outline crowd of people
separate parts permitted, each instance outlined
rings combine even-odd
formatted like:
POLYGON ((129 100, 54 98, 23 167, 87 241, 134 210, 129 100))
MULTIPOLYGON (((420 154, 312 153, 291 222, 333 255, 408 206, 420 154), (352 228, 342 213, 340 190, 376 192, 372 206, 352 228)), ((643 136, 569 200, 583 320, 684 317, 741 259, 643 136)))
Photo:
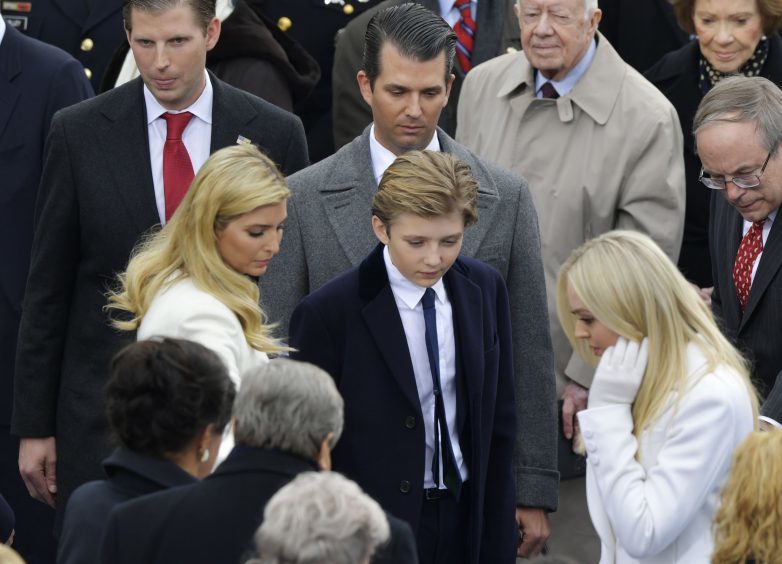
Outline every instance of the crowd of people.
POLYGON ((3 3, 0 36, 0 207, 4 224, 0 364, 0 562, 88 564, 134 562, 502 564, 526 558, 543 562, 771 564, 782 562, 779 459, 782 431, 782 227, 774 227, 782 198, 781 1, 777 0, 635 0, 637 7, 605 0, 343 0, 309 8, 255 0, 126 0, 57 8, 37 3, 3 3), (100 52, 84 30, 101 24, 100 52), (83 24, 51 33, 59 17, 83 24), (75 51, 75 58, 33 36, 75 51))

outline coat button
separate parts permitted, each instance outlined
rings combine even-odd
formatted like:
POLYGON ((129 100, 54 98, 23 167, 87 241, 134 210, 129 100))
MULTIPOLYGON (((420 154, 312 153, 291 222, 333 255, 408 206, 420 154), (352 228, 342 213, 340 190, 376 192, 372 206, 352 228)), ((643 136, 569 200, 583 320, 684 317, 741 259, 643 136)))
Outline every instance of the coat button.
POLYGON ((86 76, 88 80, 92 80, 91 79, 93 75, 91 69, 85 67, 84 70, 86 76))
POLYGON ((409 493, 411 488, 410 482, 406 480, 404 480, 400 482, 400 484, 399 488, 401 493, 409 493))
POLYGON ((343 13, 348 16, 353 14, 354 11, 354 7, 350 4, 345 4, 343 7, 343 13))
POLYGON ((416 425, 416 421, 414 416, 407 416, 405 420, 405 427, 409 429, 413 429, 416 425))
POLYGON ((94 47, 94 43, 92 39, 90 38, 85 38, 81 43, 80 47, 82 51, 86 52, 90 52, 93 48, 94 47))
POLYGON ((291 28, 293 24, 292 20, 289 18, 284 16, 279 18, 277 24, 279 29, 285 32, 291 28))

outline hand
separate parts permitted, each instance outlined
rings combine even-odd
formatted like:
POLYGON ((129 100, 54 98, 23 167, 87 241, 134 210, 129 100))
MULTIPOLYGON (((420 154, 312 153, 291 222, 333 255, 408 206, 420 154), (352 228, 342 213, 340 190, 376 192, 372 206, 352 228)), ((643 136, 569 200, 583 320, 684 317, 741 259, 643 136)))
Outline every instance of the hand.
POLYGON ((589 395, 589 390, 573 381, 569 381, 565 387, 562 394, 563 404, 562 408, 563 432, 567 439, 573 439, 577 425, 577 421, 575 415, 580 411, 586 409, 589 395))
POLYGON ((56 481, 56 457, 55 436, 42 438, 22 438, 20 442, 19 457, 18 463, 21 476, 24 481, 30 496, 55 508, 57 488, 56 481))
POLYGON ((517 556, 523 558, 532 558, 538 556, 541 552, 550 534, 550 531, 547 513, 543 509, 537 508, 531 508, 518 506, 516 509, 516 518, 519 528, 520 537, 519 544, 517 548, 517 556))
POLYGON ((645 373, 648 357, 648 338, 644 338, 640 344, 619 336, 617 343, 604 352, 596 371, 590 391, 588 406, 591 408, 619 404, 631 404, 635 398, 645 373))
POLYGON ((712 302, 712 295, 714 287, 709 287, 701 288, 695 284, 691 283, 691 284, 698 294, 699 296, 709 308, 711 308, 712 302))

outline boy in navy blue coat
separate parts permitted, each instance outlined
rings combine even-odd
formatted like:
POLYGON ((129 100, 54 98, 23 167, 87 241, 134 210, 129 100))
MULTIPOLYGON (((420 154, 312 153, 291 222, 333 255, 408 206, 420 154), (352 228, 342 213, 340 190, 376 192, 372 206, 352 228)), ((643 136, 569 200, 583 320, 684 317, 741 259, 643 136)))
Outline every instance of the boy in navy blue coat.
POLYGON ((467 166, 445 153, 414 150, 399 157, 385 172, 372 202, 372 226, 381 244, 357 267, 344 273, 304 299, 292 315, 290 344, 298 350, 292 357, 318 364, 332 375, 345 401, 345 432, 333 455, 333 468, 353 478, 390 513, 407 520, 416 533, 421 563, 514 563, 519 533, 514 518, 513 448, 515 437, 515 409, 510 318, 506 287, 499 273, 483 263, 459 255, 465 228, 476 221, 477 185, 467 166))

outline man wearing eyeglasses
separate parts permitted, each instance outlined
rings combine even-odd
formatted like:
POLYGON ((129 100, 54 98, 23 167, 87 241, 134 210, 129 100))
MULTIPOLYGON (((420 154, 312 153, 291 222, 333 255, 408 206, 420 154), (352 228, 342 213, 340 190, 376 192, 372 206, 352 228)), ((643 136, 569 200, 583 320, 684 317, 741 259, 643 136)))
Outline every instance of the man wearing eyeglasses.
POLYGON ((712 307, 716 317, 721 320, 724 331, 751 360, 754 380, 763 398, 770 391, 782 366, 782 226, 777 226, 777 216, 782 199, 782 155, 779 149, 782 142, 782 90, 765 78, 734 77, 720 81, 703 99, 695 116, 693 128, 702 165, 700 181, 713 192, 711 201, 709 239, 714 284, 712 307))

